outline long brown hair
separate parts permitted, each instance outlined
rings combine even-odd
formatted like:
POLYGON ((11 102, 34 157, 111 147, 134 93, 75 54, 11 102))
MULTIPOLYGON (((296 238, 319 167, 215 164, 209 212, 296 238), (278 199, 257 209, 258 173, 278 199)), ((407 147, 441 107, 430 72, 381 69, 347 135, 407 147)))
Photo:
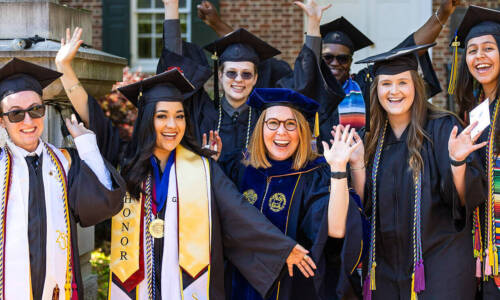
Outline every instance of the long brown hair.
MULTIPOLYGON (((435 119, 443 116, 452 114, 451 112, 438 108, 427 101, 427 95, 424 81, 418 73, 418 71, 410 71, 415 89, 415 97, 411 109, 411 116, 406 143, 409 151, 409 166, 415 174, 423 169, 423 160, 420 153, 424 140, 430 138, 425 131, 424 127, 428 119, 435 119)), ((379 76, 375 77, 370 91, 371 111, 371 131, 367 134, 366 139, 365 161, 372 161, 375 153, 379 138, 380 133, 384 128, 385 123, 387 120, 387 113, 381 105, 379 101, 377 88, 379 80, 379 76)))
MULTIPOLYGON (((297 122, 297 128, 299 135, 299 141, 298 146, 293 156, 293 163, 292 168, 298 170, 302 168, 310 161, 319 156, 314 152, 311 145, 312 136, 309 124, 304 116, 300 112, 293 108, 290 108, 297 122)), ((267 109, 261 113, 254 129, 249 143, 248 150, 249 154, 244 161, 244 165, 250 165, 255 168, 268 168, 272 166, 267 157, 268 152, 264 142, 263 130, 264 128, 265 120, 267 109)))

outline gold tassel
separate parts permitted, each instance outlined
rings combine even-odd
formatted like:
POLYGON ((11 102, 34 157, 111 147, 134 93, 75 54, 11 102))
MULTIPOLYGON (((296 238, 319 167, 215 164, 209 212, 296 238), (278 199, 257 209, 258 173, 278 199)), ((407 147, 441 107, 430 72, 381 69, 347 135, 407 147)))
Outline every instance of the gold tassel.
POLYGON ((411 291, 411 300, 417 300, 417 295, 415 291, 414 292, 415 277, 415 273, 412 274, 411 291))
POLYGON ((371 290, 376 290, 375 277, 375 272, 376 264, 377 263, 373 262, 371 270, 370 279, 370 284, 371 290))
POLYGON ((320 130, 319 127, 319 115, 317 111, 315 115, 314 132, 314 137, 318 137, 320 133, 319 130, 320 130))
POLYGON ((496 253, 494 253, 493 257, 493 261, 492 274, 493 276, 497 276, 499 274, 498 265, 498 257, 496 253))
POLYGON ((451 69, 450 80, 448 88, 448 93, 452 96, 455 92, 457 78, 458 64, 458 47, 460 46, 460 42, 457 40, 458 38, 456 35, 453 44, 452 42, 453 52, 452 67, 451 69))
POLYGON ((216 51, 212 54, 211 59, 214 60, 218 60, 218 58, 217 51, 216 51))

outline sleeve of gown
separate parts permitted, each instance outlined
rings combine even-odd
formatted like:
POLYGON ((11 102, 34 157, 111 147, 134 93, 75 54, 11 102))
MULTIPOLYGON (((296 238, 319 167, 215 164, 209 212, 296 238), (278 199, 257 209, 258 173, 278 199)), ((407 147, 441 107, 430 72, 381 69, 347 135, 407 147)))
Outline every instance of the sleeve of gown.
POLYGON ((212 186, 215 196, 215 201, 220 219, 221 225, 224 254, 258 292, 266 299, 271 290, 275 287, 286 263, 286 259, 296 244, 293 240, 286 236, 253 206, 248 203, 237 189, 234 183, 225 176, 217 164, 212 164, 212 186))
POLYGON ((466 222, 470 221, 473 210, 487 198, 486 190, 486 180, 482 172, 481 161, 477 152, 473 152, 467 159, 465 178, 465 207, 462 206, 453 180, 449 156, 448 145, 449 136, 454 125, 458 126, 460 133, 463 129, 457 119, 452 116, 447 116, 434 121, 432 137, 435 160, 434 162, 437 166, 440 176, 440 191, 442 199, 452 208, 452 216, 455 223, 455 228, 459 231, 464 229, 466 222))
POLYGON ((165 20, 163 26, 163 47, 168 50, 178 54, 182 54, 182 40, 181 36, 180 23, 179 18, 174 20, 165 20))
POLYGON ((68 176, 68 198, 69 206, 76 220, 83 227, 91 226, 110 218, 120 211, 123 203, 122 200, 126 191, 126 186, 124 181, 113 166, 105 161, 105 165, 110 175, 112 183, 112 188, 110 189, 103 185, 95 174, 84 161, 80 159, 77 153, 74 149, 68 149, 71 155, 72 161, 68 176))
POLYGON ((310 248, 311 256, 318 266, 317 274, 313 277, 316 289, 319 290, 325 287, 331 289, 331 283, 327 275, 327 261, 332 261, 337 262, 337 269, 340 261, 340 267, 335 277, 340 279, 333 284, 337 285, 337 293, 342 295, 345 290, 345 285, 342 281, 347 280, 349 275, 353 272, 360 261, 362 253, 363 241, 363 231, 361 210, 353 197, 355 195, 350 193, 345 236, 341 239, 336 239, 328 237, 328 206, 330 194, 330 177, 329 168, 325 167, 315 172, 312 182, 309 184, 309 188, 305 190, 305 195, 309 199, 304 203, 305 214, 299 225, 299 232, 303 233, 312 245, 310 248), (326 280, 326 284, 322 280, 326 280))
POLYGON ((117 166, 120 162, 121 156, 124 152, 126 142, 120 138, 119 130, 113 125, 111 120, 107 117, 98 102, 90 95, 88 97, 89 121, 89 129, 95 133, 99 149, 104 159, 110 162, 113 166, 117 166))
POLYGON ((112 181, 108 170, 105 165, 102 157, 97 146, 96 138, 95 134, 87 133, 74 138, 74 142, 81 160, 84 161, 97 177, 102 184, 109 190, 113 189, 112 188, 112 181))

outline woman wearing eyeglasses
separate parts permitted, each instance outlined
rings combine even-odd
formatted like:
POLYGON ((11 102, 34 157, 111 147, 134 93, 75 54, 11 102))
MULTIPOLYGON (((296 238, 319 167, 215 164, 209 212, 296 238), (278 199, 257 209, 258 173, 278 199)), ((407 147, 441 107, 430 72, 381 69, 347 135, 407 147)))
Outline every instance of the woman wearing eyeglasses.
MULTIPOLYGON (((171 68, 178 67, 195 86, 196 91, 188 95, 187 105, 192 114, 193 121, 196 125, 194 135, 204 146, 207 140, 206 134, 214 135, 222 140, 224 147, 221 154, 221 160, 240 160, 248 147, 250 137, 256 122, 260 114, 259 110, 248 106, 246 102, 250 94, 255 87, 264 87, 285 86, 298 91, 314 99, 322 97, 329 98, 336 97, 340 99, 342 92, 325 64, 320 68, 319 59, 307 46, 303 47, 302 51, 299 55, 293 72, 289 71, 284 74, 282 67, 261 73, 258 67, 281 52, 244 29, 239 29, 228 34, 205 47, 211 54, 214 64, 214 95, 215 101, 211 100, 203 87, 210 75, 210 70, 204 54, 196 45, 182 41, 180 37, 180 29, 177 0, 164 0, 165 5, 164 46, 157 70, 157 74, 171 68), (218 86, 222 87, 222 94, 219 101, 218 86), (286 76, 278 81, 277 76, 286 76), (328 78, 322 78, 325 73, 328 78)), ((317 9, 314 21, 318 23, 318 27, 321 14, 328 6, 317 9)), ((267 66, 275 66, 278 64, 267 64, 267 66)), ((319 30, 315 33, 319 36, 319 30)))
MULTIPOLYGON (((362 241, 362 230, 360 210, 354 200, 355 194, 349 192, 347 181, 346 165, 351 155, 362 142, 353 129, 335 132, 331 148, 323 141, 324 156, 320 156, 314 152, 311 146, 312 135, 307 119, 312 119, 319 107, 317 102, 291 90, 274 88, 254 90, 248 101, 249 106, 263 111, 256 123, 249 145, 248 155, 243 164, 239 162, 230 166, 222 163, 224 168, 240 168, 243 172, 228 172, 242 175, 233 179, 248 201, 254 206, 285 234, 295 239, 308 249, 317 266, 314 278, 297 274, 292 277, 284 276, 271 293, 272 297, 265 299, 341 299, 347 284, 347 276, 352 273, 361 259, 362 241)), ((227 267, 226 272, 232 275, 231 299, 252 300, 262 299, 239 272, 227 267)))

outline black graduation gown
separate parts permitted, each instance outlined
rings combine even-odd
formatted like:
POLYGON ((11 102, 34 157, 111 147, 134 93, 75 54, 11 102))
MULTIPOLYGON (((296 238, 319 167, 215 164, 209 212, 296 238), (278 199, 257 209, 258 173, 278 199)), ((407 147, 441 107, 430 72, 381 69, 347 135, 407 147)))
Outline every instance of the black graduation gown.
MULTIPOLYGON (((424 128, 431 141, 424 139, 421 153, 423 160, 421 209, 422 223, 422 245, 425 270, 425 291, 417 295, 419 299, 473 299, 476 291, 475 266, 472 244, 472 211, 485 199, 486 183, 480 172, 480 163, 476 153, 472 153, 468 160, 465 177, 466 189, 466 205, 462 208, 452 177, 448 148, 449 135, 454 125, 461 127, 456 118, 450 115, 432 120, 428 120, 424 128)), ((408 127, 398 141, 389 125, 388 125, 379 167, 377 183, 376 272, 376 290, 372 291, 372 299, 410 299, 411 279, 413 265, 412 228, 414 206, 414 186, 411 169, 408 164, 408 153, 406 142, 408 127)), ((371 165, 367 170, 367 186, 365 205, 367 214, 371 215, 371 165)))
MULTIPOLYGON (((228 170, 227 173, 234 174, 240 178, 232 178, 238 183, 240 190, 246 196, 247 200, 260 210, 274 224, 289 236, 310 251, 310 255, 317 265, 314 278, 306 278, 295 268, 293 278, 287 274, 279 281, 279 293, 277 288, 271 292, 272 297, 266 299, 341 299, 349 285, 348 278, 360 261, 362 248, 362 221, 361 210, 354 199, 357 195, 351 192, 346 228, 346 233, 343 239, 328 238, 328 221, 327 216, 330 193, 330 168, 323 158, 318 158, 299 171, 291 170, 289 161, 281 162, 273 162, 273 169, 255 169, 251 167, 245 167, 241 164, 222 163, 223 169, 242 169, 240 170, 228 170), (274 205, 274 212, 270 207, 275 195, 281 193, 285 198, 285 204, 281 207, 274 205)), ((232 286, 226 286, 228 294, 232 294, 231 299, 262 299, 245 282, 244 278, 229 267, 226 270, 226 276, 232 276, 232 286), (247 294, 247 298, 241 296, 247 294)))
MULTIPOLYGON (((320 102, 320 99, 343 99, 343 91, 324 62, 319 63, 313 51, 304 45, 296 60, 293 72, 285 62, 274 59, 269 59, 260 63, 258 67, 259 77, 256 87, 263 87, 268 88, 273 87, 290 88, 320 102)), ((207 133, 211 130, 216 130, 219 119, 219 103, 214 103, 203 88, 203 84, 209 79, 211 72, 203 51, 196 45, 186 42, 182 42, 182 56, 168 49, 175 48, 166 43, 174 42, 165 39, 161 56, 157 68, 157 72, 162 72, 173 67, 179 67, 187 78, 195 87, 195 92, 188 94, 189 98, 184 103, 192 120, 194 136, 201 145, 203 133, 207 133)), ((248 123, 250 124, 250 136, 261 111, 252 110, 251 118, 249 122, 249 110, 245 110, 237 116, 231 116, 225 110, 221 108, 221 124, 219 132, 223 143, 221 157, 230 157, 238 160, 242 158, 242 154, 246 149, 248 123)), ((327 112, 323 112, 323 119, 327 118, 327 112)), ((336 106, 335 102, 331 101, 327 105, 332 106, 332 102, 336 106)), ((328 137, 331 135, 329 128, 328 137)), ((314 120, 310 120, 312 126, 314 120)))
MULTIPOLYGON (((85 162, 80 159, 75 149, 67 149, 71 156, 72 162, 67 178, 68 182, 68 203, 70 210, 71 241, 73 256, 73 268, 78 291, 78 299, 84 299, 84 287, 81 275, 80 261, 79 259, 77 223, 84 227, 95 225, 111 217, 120 211, 123 205, 122 200, 125 193, 125 183, 114 167, 105 161, 106 166, 110 174, 113 185, 113 189, 109 190, 102 184, 85 162)), ((45 280, 45 278, 32 278, 33 281, 38 280, 45 280)), ((64 293, 62 287, 60 293, 64 293)))
MULTIPOLYGON (((421 67, 424 80, 427 86, 428 98, 430 98, 442 91, 438 78, 433 68, 431 59, 427 51, 424 55, 419 56, 419 64, 421 67)), ((368 113, 370 106, 369 100, 370 98, 370 91, 371 85, 375 76, 373 70, 373 65, 368 67, 364 68, 357 73, 351 74, 351 78, 356 82, 357 82, 362 92, 365 103, 365 108, 368 113)), ((412 46, 416 45, 413 33, 393 49, 404 47, 412 46)), ((330 132, 333 125, 339 124, 339 114, 335 105, 335 110, 328 121, 329 128, 328 132, 330 132)), ((324 129, 328 129, 327 125, 324 129)), ((338 99, 334 100, 338 102, 338 99)))
MULTIPOLYGON (((493 280, 489 279, 487 282, 482 281, 480 291, 481 299, 487 300, 500 299, 500 291, 493 280)), ((487 161, 487 147, 484 147, 478 150, 479 155, 481 164, 483 167, 482 173, 487 181, 487 171, 486 167, 487 161)), ((479 213, 481 222, 481 226, 483 242, 484 244, 484 237, 486 236, 485 215, 485 210, 486 202, 480 205, 479 213)), ((477 142, 478 143, 488 141, 489 135, 490 126, 483 131, 477 142)), ((489 104, 490 115, 490 119, 493 119, 495 107, 498 99, 489 104)), ((487 202, 487 192, 485 200, 487 202)))
MULTIPOLYGON (((273 289, 283 271, 286 260, 296 242, 284 235, 243 198, 232 181, 226 177, 218 165, 210 158, 210 173, 212 197, 212 223, 210 291, 210 298, 215 300, 224 299, 224 257, 233 263, 246 277, 259 293, 265 295, 273 289)), ((116 157, 120 150, 126 148, 126 142, 120 139, 118 131, 104 114, 98 103, 93 98, 89 96, 89 126, 96 134, 101 153, 106 156, 116 157)), ((156 252, 155 257, 161 257, 156 252)), ((187 282, 188 278, 184 278, 184 282, 187 282)))

